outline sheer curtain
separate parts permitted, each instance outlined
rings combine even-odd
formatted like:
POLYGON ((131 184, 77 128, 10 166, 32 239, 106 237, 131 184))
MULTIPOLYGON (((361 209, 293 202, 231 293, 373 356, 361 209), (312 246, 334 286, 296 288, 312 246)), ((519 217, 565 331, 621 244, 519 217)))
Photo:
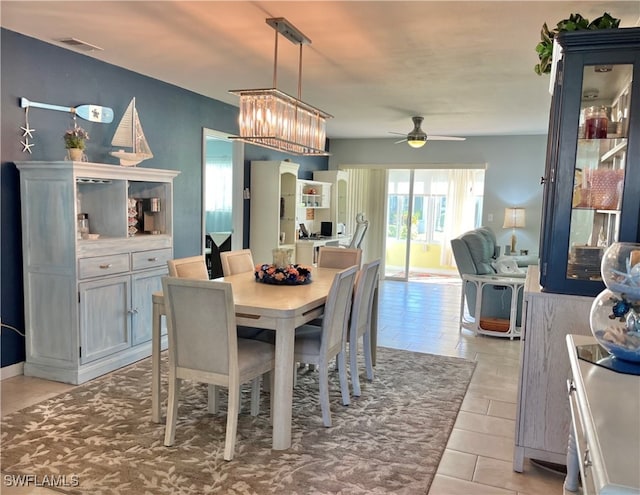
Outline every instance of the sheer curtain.
POLYGON ((384 259, 383 252, 385 225, 386 183, 386 171, 382 169, 371 169, 357 168, 355 169, 345 169, 348 173, 347 216, 347 232, 351 233, 355 231, 357 213, 364 213, 365 219, 369 221, 369 225, 361 246, 363 250, 363 263, 379 258, 384 259))
MULTIPOLYGON (((431 169, 431 182, 429 187, 435 187, 447 194, 445 220, 440 263, 443 266, 455 266, 449 241, 461 234, 476 227, 481 214, 484 177, 484 169, 476 168, 472 169, 431 169)), ((387 181, 387 170, 380 168, 344 168, 348 173, 347 216, 348 220, 347 231, 351 233, 355 232, 355 219, 357 213, 362 212, 369 221, 369 226, 362 245, 364 262, 379 258, 384 259, 384 251, 386 227, 387 181)))
POLYGON ((463 233, 476 227, 478 212, 476 208, 478 196, 482 197, 483 191, 484 171, 469 169, 452 169, 448 171, 448 179, 447 202, 445 217, 444 234, 442 242, 440 264, 444 266, 455 266, 450 241, 463 233), (482 180, 477 180, 480 173, 482 180))

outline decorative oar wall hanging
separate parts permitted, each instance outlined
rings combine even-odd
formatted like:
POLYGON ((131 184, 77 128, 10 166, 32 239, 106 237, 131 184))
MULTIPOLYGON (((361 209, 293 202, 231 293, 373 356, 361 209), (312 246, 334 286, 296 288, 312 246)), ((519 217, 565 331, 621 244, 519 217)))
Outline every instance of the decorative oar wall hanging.
POLYGON ((25 126, 20 128, 23 132, 22 136, 24 139, 21 143, 23 147, 23 152, 32 153, 31 149, 35 144, 29 142, 29 138, 34 139, 32 134, 35 130, 29 126, 28 116, 29 108, 32 107, 59 111, 71 113, 75 117, 76 115, 88 121, 102 123, 112 123, 115 114, 111 108, 97 105, 89 104, 81 105, 74 107, 68 107, 30 101, 26 98, 22 97, 20 101, 21 108, 25 108, 25 126))

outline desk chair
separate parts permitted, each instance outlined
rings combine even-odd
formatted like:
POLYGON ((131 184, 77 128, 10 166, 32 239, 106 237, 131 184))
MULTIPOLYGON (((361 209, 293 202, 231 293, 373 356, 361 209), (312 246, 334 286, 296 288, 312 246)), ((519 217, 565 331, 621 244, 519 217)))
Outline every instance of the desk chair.
POLYGON ((352 301, 353 288, 357 272, 355 265, 338 272, 335 276, 326 301, 324 314, 321 327, 310 325, 304 325, 298 328, 295 336, 294 361, 313 364, 318 367, 319 375, 319 392, 324 427, 331 427, 331 415, 329 403, 329 386, 328 375, 330 361, 337 356, 342 399, 343 405, 349 405, 350 401, 346 369, 345 353, 347 328, 352 301))
POLYGON ((368 229, 369 221, 364 219, 364 213, 358 213, 356 217, 356 229, 350 243, 348 247, 352 249, 360 248, 362 242, 365 234, 368 229))
POLYGON ((252 381, 251 402, 251 415, 257 415, 260 395, 259 378, 268 372, 272 381, 275 362, 275 347, 271 344, 255 340, 238 339, 236 330, 235 309, 231 283, 164 277, 163 284, 169 340, 169 390, 164 444, 171 447, 174 443, 177 419, 179 389, 182 380, 194 380, 214 386, 228 387, 228 402, 224 460, 231 460, 234 454, 240 401, 240 384, 252 381))

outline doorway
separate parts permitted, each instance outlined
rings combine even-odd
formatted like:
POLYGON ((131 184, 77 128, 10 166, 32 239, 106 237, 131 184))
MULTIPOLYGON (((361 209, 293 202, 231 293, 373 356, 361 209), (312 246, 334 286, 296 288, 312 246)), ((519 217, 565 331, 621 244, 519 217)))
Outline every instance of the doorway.
POLYGON ((472 169, 392 169, 388 171, 385 258, 385 278, 400 280, 423 280, 428 278, 457 277, 450 250, 450 240, 481 224, 484 186, 484 170, 472 169))

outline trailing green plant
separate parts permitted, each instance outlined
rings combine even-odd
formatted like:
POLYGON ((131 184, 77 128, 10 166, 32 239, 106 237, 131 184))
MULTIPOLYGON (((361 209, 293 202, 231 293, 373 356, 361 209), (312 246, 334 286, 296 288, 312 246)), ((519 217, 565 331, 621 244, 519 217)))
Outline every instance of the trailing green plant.
POLYGON ((536 46, 536 51, 539 57, 540 61, 534 68, 535 72, 539 75, 550 73, 551 69, 553 46, 553 40, 558 33, 562 32, 582 30, 614 29, 619 27, 620 19, 614 18, 610 14, 606 13, 590 22, 580 14, 570 14, 569 18, 560 21, 553 30, 549 30, 548 25, 544 23, 541 30, 541 40, 536 46))

